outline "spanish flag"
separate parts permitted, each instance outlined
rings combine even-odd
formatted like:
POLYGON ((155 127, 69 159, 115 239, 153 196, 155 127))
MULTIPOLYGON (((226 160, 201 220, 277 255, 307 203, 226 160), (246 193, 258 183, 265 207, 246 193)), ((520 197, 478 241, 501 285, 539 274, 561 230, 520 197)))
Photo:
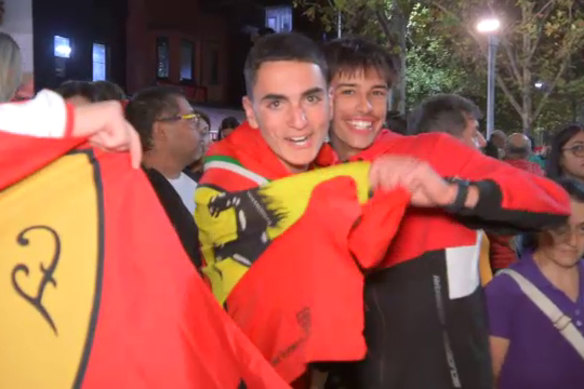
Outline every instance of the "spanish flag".
POLYGON ((203 272, 210 282, 214 294, 230 315, 289 384, 301 377, 309 363, 323 361, 349 361, 362 359, 367 351, 362 333, 364 325, 363 288, 364 272, 381 260, 399 224, 410 196, 403 190, 376 194, 371 200, 368 175, 369 163, 363 162, 316 169, 302 174, 277 176, 281 163, 262 140, 259 132, 245 124, 212 148, 206 162, 206 171, 196 192, 196 217, 205 265, 203 272))
POLYGON ((83 139, 42 139, 0 132, 0 296, 0 388, 283 388, 287 386, 265 359, 221 309, 188 259, 172 227, 142 171, 131 169, 127 154, 106 153, 83 144, 83 139))

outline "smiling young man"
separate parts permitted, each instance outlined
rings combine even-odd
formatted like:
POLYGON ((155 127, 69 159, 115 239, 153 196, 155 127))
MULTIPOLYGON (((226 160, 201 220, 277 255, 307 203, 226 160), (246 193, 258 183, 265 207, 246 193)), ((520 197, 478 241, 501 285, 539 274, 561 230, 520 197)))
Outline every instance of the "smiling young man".
MULTIPOLYGON (((512 228, 535 228, 564 220, 569 212, 568 199, 564 191, 551 181, 530 175, 487 157, 445 134, 429 134, 406 137, 383 130, 389 92, 397 73, 390 58, 381 47, 361 39, 343 39, 327 43, 325 50, 329 67, 334 109, 330 136, 331 144, 344 161, 373 160, 382 156, 407 156, 415 158, 414 166, 428 166, 444 177, 453 177, 452 182, 459 188, 454 203, 442 209, 409 208, 380 268, 370 273, 365 285, 367 358, 354 369, 344 369, 350 382, 349 387, 382 388, 492 388, 486 321, 477 265, 480 244, 475 227, 512 228)), ((479 140, 476 118, 469 112, 456 112, 470 140, 479 140)), ((425 115, 435 125, 440 125, 435 116, 425 115)))

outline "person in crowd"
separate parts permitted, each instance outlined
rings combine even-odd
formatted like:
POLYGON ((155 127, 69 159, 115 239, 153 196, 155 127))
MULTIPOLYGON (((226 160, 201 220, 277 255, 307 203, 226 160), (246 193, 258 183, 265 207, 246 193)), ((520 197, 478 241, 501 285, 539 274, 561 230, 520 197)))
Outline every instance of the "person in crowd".
POLYGON ((0 102, 10 101, 14 96, 20 85, 22 77, 22 60, 19 46, 10 35, 0 31, 0 88, 2 92, 0 95, 0 102))
POLYGON ((574 123, 566 126, 559 130, 553 137, 551 141, 551 147, 546 164, 546 175, 551 178, 570 177, 580 180, 584 180, 584 126, 578 123, 574 123))
POLYGON ((218 130, 218 140, 224 139, 225 138, 236 128, 240 125, 239 121, 234 117, 232 116, 228 116, 230 117, 225 117, 222 121, 220 126, 218 130))
POLYGON ((99 81, 92 82, 93 86, 95 95, 95 101, 104 101, 111 100, 122 101, 126 101, 126 95, 122 88, 118 85, 110 81, 103 80, 99 81))
MULTIPOLYGON (((478 128, 478 121, 481 117, 480 109, 471 101, 458 95, 440 95, 433 100, 429 99, 425 100, 426 104, 435 106, 426 114, 430 117, 425 120, 428 122, 420 126, 421 118, 415 115, 421 115, 421 110, 412 112, 412 132, 419 132, 415 128, 420 127, 424 128, 426 132, 442 132, 447 133, 458 139, 466 145, 474 149, 485 151, 489 145, 485 140, 478 128), (467 123, 465 127, 462 126, 461 114, 470 118, 470 125, 467 123), (437 122, 433 122, 434 118, 437 122)), ((487 235, 484 230, 480 230, 479 270, 481 285, 485 285, 492 279, 493 271, 492 264, 493 242, 498 238, 487 235)))
POLYGON ((467 99, 457 95, 451 94, 441 94, 428 98, 421 103, 412 113, 408 121, 408 128, 409 134, 417 134, 437 132, 445 132, 457 138, 466 145, 474 149, 484 148, 486 145, 486 141, 479 129, 478 121, 481 117, 481 113, 478 107, 474 103, 467 99))
POLYGON ((77 106, 81 106, 90 104, 96 101, 96 90, 93 83, 87 81, 69 80, 64 82, 54 90, 63 97, 67 103, 77 106))
POLYGON ((195 210, 194 195, 197 183, 183 171, 195 158, 200 157, 198 153, 201 149, 202 136, 200 126, 202 120, 179 90, 168 87, 154 87, 138 92, 131 100, 126 108, 126 117, 139 133, 144 151, 143 165, 149 179, 177 232, 186 251, 197 268, 201 265, 198 247, 197 230, 192 216, 195 210))
POLYGON ((477 149, 484 146, 484 139, 478 130, 479 111, 475 105, 460 96, 444 95, 427 98, 413 113, 409 127, 416 136, 403 136, 381 129, 386 116, 388 92, 396 76, 396 71, 383 48, 363 40, 349 38, 330 42, 325 47, 330 73, 334 104, 331 132, 331 144, 344 162, 396 156, 418 158, 418 168, 431 169, 441 176, 449 178, 452 185, 471 189, 473 193, 461 189, 454 204, 431 210, 413 206, 408 209, 380 268, 368 274, 365 289, 366 313, 365 332, 368 348, 367 358, 354 369, 343 368, 353 381, 347 387, 388 388, 493 388, 484 302, 480 286, 478 261, 480 240, 475 228, 495 227, 500 224, 522 228, 547 225, 565 220, 569 211, 567 194, 554 183, 518 170, 504 163, 484 156, 477 149), (461 140, 448 135, 434 132, 448 132, 461 140))
MULTIPOLYGON (((507 137, 504 153, 505 157, 504 161, 514 167, 539 176, 544 176, 544 172, 537 163, 532 162, 528 159, 531 153, 532 147, 531 139, 522 133, 514 133, 507 137)), ((489 237, 491 245, 490 256, 491 267, 495 273, 506 268, 518 260, 514 235, 491 234, 489 237)))
POLYGON ((489 142, 493 144, 496 147, 498 155, 497 159, 503 159, 505 156, 505 148, 507 139, 507 135, 501 130, 494 130, 489 139, 489 142))
POLYGON ((525 135, 521 133, 513 133, 507 139, 505 149, 505 161, 515 167, 540 176, 544 176, 544 173, 540 166, 536 163, 529 161, 529 158, 532 152, 532 144, 530 139, 525 135))
POLYGON ((543 173, 545 170, 545 158, 542 154, 538 153, 540 148, 536 147, 536 143, 534 138, 530 135, 526 135, 530 141, 531 147, 531 151, 528 159, 529 161, 538 164, 541 169, 543 173))
POLYGON ((499 150, 492 141, 493 140, 488 140, 483 150, 484 154, 488 156, 496 159, 500 159, 500 155, 499 150))
POLYGON ((565 223, 530 234, 526 239, 525 245, 529 249, 524 252, 520 261, 498 275, 486 287, 486 297, 488 309, 492 365, 497 387, 501 389, 527 388, 532 389, 565 388, 581 388, 584 384, 584 264, 582 260, 584 253, 584 186, 581 181, 563 177, 559 182, 570 195, 571 215, 565 223))

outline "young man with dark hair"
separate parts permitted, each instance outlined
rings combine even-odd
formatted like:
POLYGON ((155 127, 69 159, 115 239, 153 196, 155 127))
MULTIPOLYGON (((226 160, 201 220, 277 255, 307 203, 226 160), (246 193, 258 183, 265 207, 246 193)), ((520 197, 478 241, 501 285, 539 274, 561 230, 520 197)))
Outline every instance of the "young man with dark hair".
MULTIPOLYGON (((287 381, 292 382, 304 374, 307 363, 316 361, 357 360, 365 355, 365 346, 362 336, 363 305, 362 290, 363 272, 355 261, 363 257, 349 250, 367 250, 369 245, 352 246, 347 235, 354 236, 355 225, 367 225, 367 204, 357 203, 353 192, 365 193, 365 202, 370 188, 394 189, 400 184, 412 194, 412 202, 421 206, 439 206, 451 204, 456 196, 457 186, 449 184, 428 167, 415 168, 415 161, 410 158, 383 158, 370 164, 352 164, 351 168, 360 169, 358 179, 348 174, 331 173, 347 167, 340 166, 290 177, 318 166, 332 165, 336 160, 330 146, 324 144, 331 117, 331 101, 324 55, 315 43, 301 34, 269 34, 260 39, 249 53, 244 70, 248 95, 242 98, 247 120, 228 137, 212 146, 206 158, 205 171, 196 194, 197 208, 195 215, 199 227, 205 266, 202 271, 209 279, 216 297, 287 381), (267 193, 279 184, 284 185, 291 182, 291 186, 271 198, 267 193), (348 209, 359 209, 363 217, 358 220, 343 216, 348 209), (281 231, 281 223, 302 214, 289 229, 281 231), (347 231, 322 235, 324 231, 346 227, 347 231), (334 251, 339 255, 315 254, 334 251), (343 186, 350 177, 353 186, 343 186)), ((405 206, 397 192, 390 192, 384 206, 396 200, 396 209, 405 206)), ((386 231, 397 228, 398 220, 392 218, 386 231)))
POLYGON ((197 230, 192 215, 195 209, 194 195, 197 183, 182 171, 191 163, 200 156, 201 151, 200 142, 202 142, 199 126, 199 118, 181 92, 173 88, 165 87, 154 87, 138 92, 126 106, 126 115, 128 120, 136 129, 140 136, 144 153, 143 163, 146 173, 177 232, 185 249, 196 266, 201 265, 198 247, 197 230))
POLYGON ((122 101, 126 100, 126 95, 122 88, 118 85, 110 81, 104 80, 96 81, 92 83, 95 93, 95 101, 104 101, 113 100, 122 101))
POLYGON ((467 145, 474 148, 482 148, 486 146, 486 141, 478 129, 478 121, 482 116, 479 108, 471 101, 461 96, 453 94, 440 94, 435 96, 425 99, 411 115, 408 121, 408 130, 409 134, 418 134, 436 132, 443 132, 448 133, 457 138, 467 145))
MULTIPOLYGON (((365 285, 367 358, 352 369, 344 369, 350 381, 349 387, 378 388, 493 388, 485 316, 477 264, 480 244, 475 227, 514 228, 536 228, 564 220, 569 211, 567 195, 553 182, 517 170, 503 163, 485 157, 479 152, 444 134, 427 134, 416 136, 402 136, 382 129, 386 113, 388 96, 396 71, 382 48, 361 39, 341 39, 325 45, 334 99, 333 124, 331 131, 331 144, 344 161, 371 160, 381 157, 407 156, 416 158, 411 169, 432 169, 444 177, 451 177, 451 182, 459 188, 454 203, 440 209, 429 210, 414 206, 408 209, 380 268, 368 275, 365 285)), ((459 133, 468 132, 469 143, 479 143, 475 109, 463 99, 450 98, 442 105, 423 105, 416 118, 424 127, 456 124, 459 133)))
POLYGON ((59 85, 55 90, 55 91, 64 98, 67 103, 77 106, 87 105, 97 101, 96 96, 96 90, 94 84, 88 81, 72 80, 68 80, 59 85))

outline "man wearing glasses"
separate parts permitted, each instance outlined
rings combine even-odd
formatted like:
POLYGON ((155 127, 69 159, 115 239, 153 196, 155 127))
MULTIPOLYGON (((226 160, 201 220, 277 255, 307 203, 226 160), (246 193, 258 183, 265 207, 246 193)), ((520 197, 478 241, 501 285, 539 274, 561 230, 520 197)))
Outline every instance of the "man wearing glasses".
POLYGON ((201 264, 198 249, 197 230, 192 215, 195 209, 194 193, 198 183, 182 171, 195 160, 202 158, 202 148, 200 144, 205 138, 204 130, 200 124, 200 115, 196 113, 181 92, 173 88, 163 87, 153 87, 137 93, 129 103, 126 110, 127 119, 136 129, 140 136, 144 154, 143 163, 146 173, 177 232, 185 249, 197 267, 201 264))

